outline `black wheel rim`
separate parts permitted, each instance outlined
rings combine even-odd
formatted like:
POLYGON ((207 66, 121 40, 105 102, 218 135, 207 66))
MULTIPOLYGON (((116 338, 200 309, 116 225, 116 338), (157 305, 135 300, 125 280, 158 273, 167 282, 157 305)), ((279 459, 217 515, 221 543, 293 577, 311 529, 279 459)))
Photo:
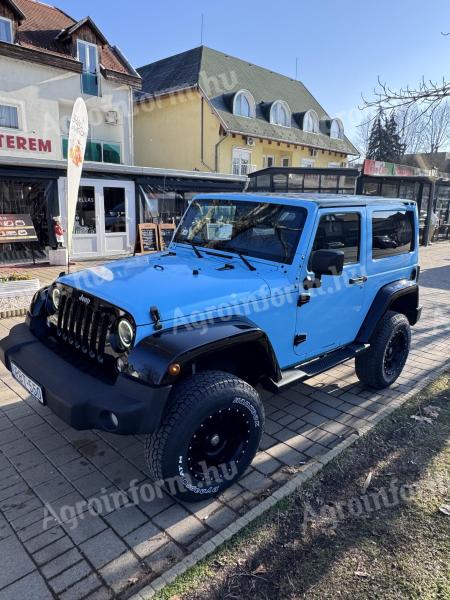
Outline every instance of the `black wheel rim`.
POLYGON ((392 377, 398 374, 403 367, 406 361, 408 350, 408 344, 407 337, 404 331, 400 330, 395 333, 390 339, 385 351, 384 360, 384 367, 385 373, 388 377, 392 377))
POLYGON ((210 483, 217 475, 220 481, 233 471, 233 467, 237 467, 244 457, 248 447, 251 433, 249 416, 241 406, 237 407, 233 407, 221 409, 211 414, 201 423, 192 436, 189 442, 186 458, 189 472, 197 481, 210 483))

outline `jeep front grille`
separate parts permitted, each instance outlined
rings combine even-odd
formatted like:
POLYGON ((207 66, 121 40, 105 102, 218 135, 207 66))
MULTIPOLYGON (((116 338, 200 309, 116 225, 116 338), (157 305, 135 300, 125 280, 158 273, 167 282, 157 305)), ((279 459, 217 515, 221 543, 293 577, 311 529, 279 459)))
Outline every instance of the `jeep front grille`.
POLYGON ((75 293, 67 293, 62 289, 57 319, 57 337, 64 342, 78 350, 91 359, 95 359, 101 363, 105 360, 105 348, 111 327, 115 319, 110 307, 103 307, 97 302, 88 305, 81 301, 75 293))

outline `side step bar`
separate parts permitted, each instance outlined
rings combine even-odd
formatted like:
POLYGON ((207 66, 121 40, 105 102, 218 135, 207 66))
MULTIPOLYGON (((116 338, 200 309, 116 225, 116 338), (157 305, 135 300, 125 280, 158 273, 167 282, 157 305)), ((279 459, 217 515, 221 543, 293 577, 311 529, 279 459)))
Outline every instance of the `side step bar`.
POLYGON ((367 350, 371 346, 368 344, 362 344, 354 343, 309 361, 301 364, 293 368, 287 369, 281 372, 282 376, 281 380, 277 382, 270 380, 271 386, 275 391, 279 391, 293 384, 298 383, 322 373, 351 359, 357 355, 367 350))

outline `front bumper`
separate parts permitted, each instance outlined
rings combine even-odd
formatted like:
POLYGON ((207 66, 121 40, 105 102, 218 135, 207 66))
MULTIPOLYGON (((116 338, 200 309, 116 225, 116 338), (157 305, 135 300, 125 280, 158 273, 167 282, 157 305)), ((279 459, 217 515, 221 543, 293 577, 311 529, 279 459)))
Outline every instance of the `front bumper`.
POLYGON ((120 374, 114 385, 108 384, 77 368, 54 352, 33 335, 25 323, 12 328, 9 335, 0 342, 0 359, 11 371, 11 360, 27 375, 42 386, 45 404, 58 416, 69 425, 78 430, 97 429, 124 435, 149 433, 158 428, 172 386, 151 387, 120 374), (113 413, 116 419, 110 419, 113 413))

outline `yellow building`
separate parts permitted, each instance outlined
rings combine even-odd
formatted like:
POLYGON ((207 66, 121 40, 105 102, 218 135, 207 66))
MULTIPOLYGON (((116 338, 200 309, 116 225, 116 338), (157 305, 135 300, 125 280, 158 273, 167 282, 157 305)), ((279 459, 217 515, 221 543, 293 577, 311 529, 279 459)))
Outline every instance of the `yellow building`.
POLYGON ((346 167, 349 155, 359 154, 344 134, 342 122, 329 116, 301 82, 295 80, 203 46, 178 55, 141 67, 138 71, 142 78, 142 92, 138 92, 135 99, 135 163, 144 166, 229 173, 241 175, 270 166, 313 167, 346 167))

